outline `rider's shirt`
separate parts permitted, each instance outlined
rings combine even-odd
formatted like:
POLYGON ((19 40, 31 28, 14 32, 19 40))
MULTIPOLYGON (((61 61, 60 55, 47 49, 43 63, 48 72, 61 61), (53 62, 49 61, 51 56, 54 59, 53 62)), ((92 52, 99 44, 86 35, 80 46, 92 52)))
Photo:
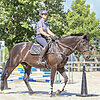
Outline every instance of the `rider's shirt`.
POLYGON ((47 27, 48 29, 47 22, 42 19, 44 18, 41 18, 39 22, 38 20, 37 27, 37 35, 40 35, 41 34, 39 28, 41 28, 42 27, 44 32, 47 32, 47 27))
POLYGON ((46 36, 42 35, 39 30, 39 28, 43 28, 43 31, 46 32, 47 32, 47 28, 48 28, 46 21, 42 20, 44 19, 42 17, 39 22, 38 20, 37 26, 37 30, 36 39, 37 43, 41 44, 41 46, 45 47, 47 45, 47 41, 46 38, 47 40, 46 36))

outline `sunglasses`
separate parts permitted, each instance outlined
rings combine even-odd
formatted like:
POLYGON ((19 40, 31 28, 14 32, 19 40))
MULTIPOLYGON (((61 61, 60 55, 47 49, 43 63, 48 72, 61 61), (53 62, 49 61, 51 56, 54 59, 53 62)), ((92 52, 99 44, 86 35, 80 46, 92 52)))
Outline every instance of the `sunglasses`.
POLYGON ((48 15, 46 14, 41 14, 44 15, 48 15))

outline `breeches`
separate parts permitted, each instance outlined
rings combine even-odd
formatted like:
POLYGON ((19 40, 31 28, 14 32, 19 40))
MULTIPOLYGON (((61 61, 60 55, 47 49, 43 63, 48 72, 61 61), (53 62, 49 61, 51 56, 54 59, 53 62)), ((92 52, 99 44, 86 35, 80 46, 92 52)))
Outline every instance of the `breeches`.
POLYGON ((44 47, 47 46, 48 42, 47 44, 46 38, 42 37, 36 37, 36 42, 37 42, 42 46, 44 47))

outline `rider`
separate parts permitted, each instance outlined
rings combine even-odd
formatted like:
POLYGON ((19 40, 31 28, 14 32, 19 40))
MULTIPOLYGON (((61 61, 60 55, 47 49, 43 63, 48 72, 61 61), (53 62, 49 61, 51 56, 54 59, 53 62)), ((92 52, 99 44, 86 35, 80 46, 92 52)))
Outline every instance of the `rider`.
POLYGON ((40 58, 38 62, 38 64, 44 64, 43 60, 43 56, 44 56, 48 48, 47 37, 51 37, 50 36, 54 37, 56 35, 54 33, 50 31, 49 27, 47 26, 46 19, 48 14, 46 10, 41 10, 39 14, 40 18, 41 17, 37 24, 37 28, 36 41, 40 44, 42 44, 40 45, 44 47, 42 50, 41 55, 40 53, 40 58))

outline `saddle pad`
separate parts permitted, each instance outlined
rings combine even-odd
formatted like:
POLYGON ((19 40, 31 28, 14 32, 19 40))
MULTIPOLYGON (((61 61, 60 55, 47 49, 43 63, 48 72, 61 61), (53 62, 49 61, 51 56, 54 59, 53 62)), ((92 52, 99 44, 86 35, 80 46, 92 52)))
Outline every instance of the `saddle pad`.
POLYGON ((43 47, 40 45, 33 44, 30 50, 30 53, 33 54, 40 54, 42 50, 43 47))
MULTIPOLYGON (((31 48, 30 50, 30 54, 36 55, 34 54, 39 55, 40 55, 43 48, 40 44, 38 44, 34 43, 31 48)), ((54 49, 52 49, 53 45, 52 41, 48 46, 48 50, 47 50, 46 54, 50 54, 54 52, 52 50, 54 49), (52 46, 51 47, 51 45, 52 45, 52 46)))

